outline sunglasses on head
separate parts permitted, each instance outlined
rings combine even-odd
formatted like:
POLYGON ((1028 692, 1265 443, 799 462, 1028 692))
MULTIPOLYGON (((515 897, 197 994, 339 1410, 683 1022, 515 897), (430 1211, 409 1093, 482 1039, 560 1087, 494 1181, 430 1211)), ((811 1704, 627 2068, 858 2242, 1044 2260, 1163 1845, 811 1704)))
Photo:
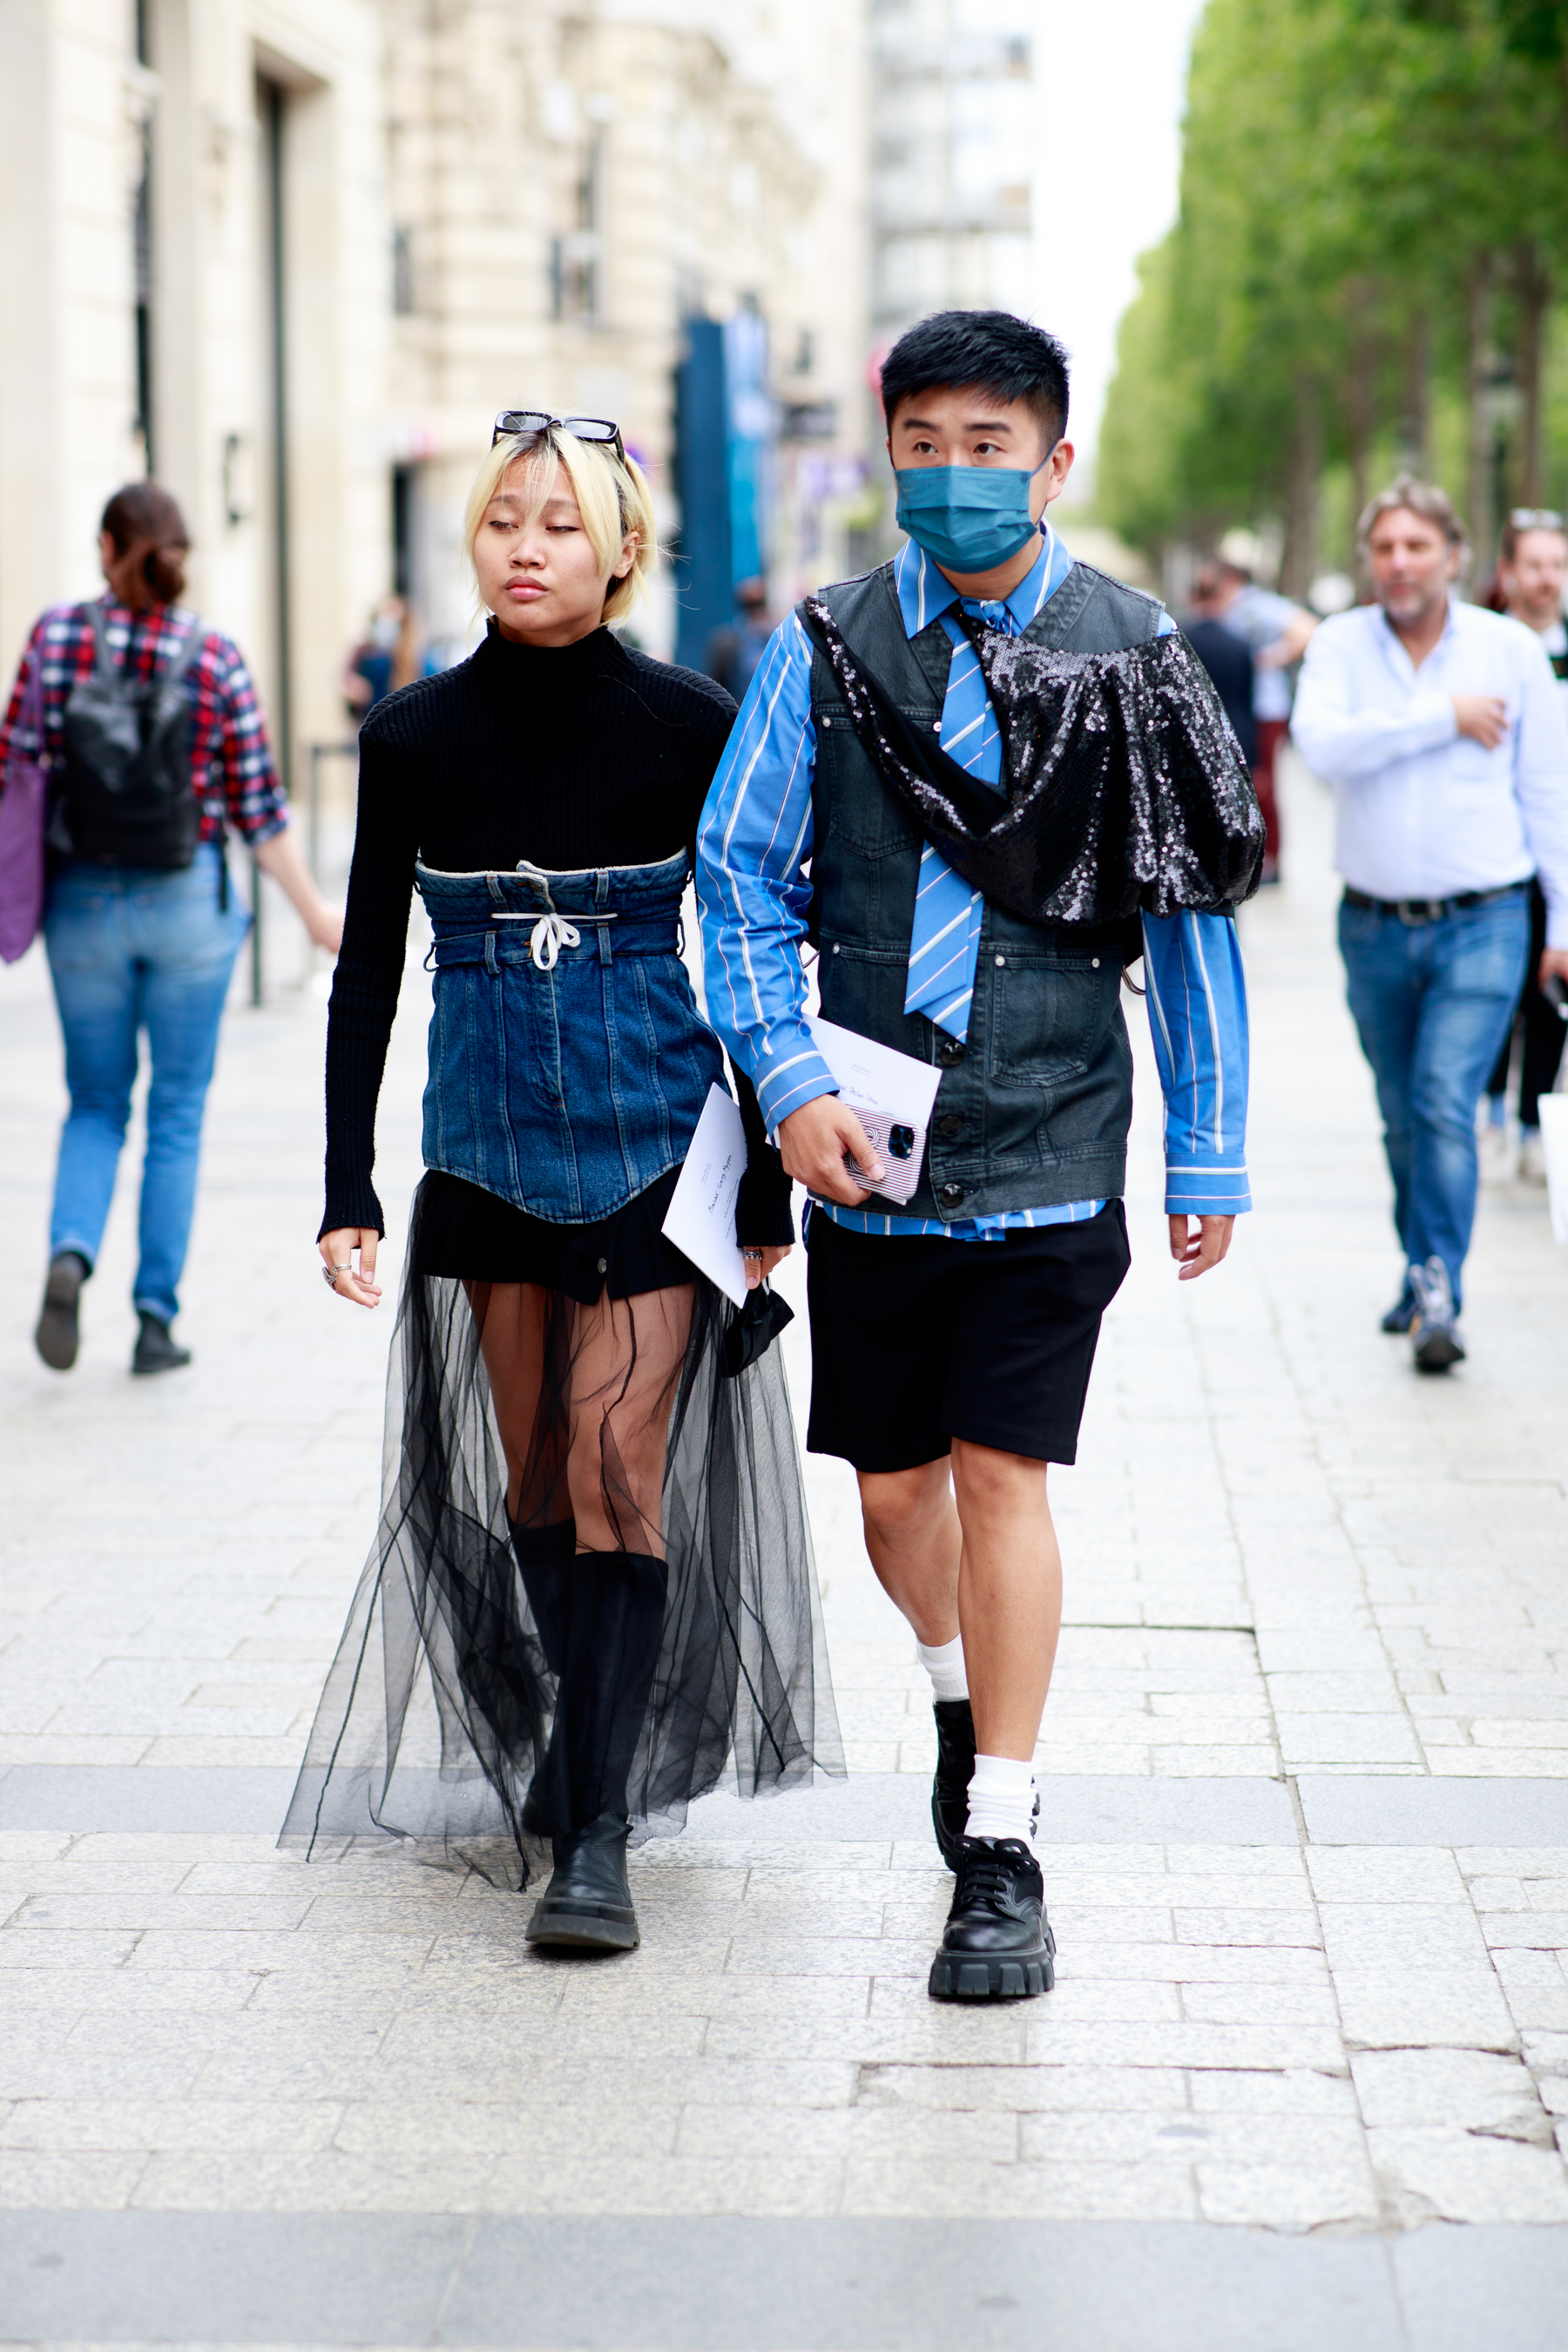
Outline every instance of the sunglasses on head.
POLYGON ((1563 515, 1558 511, 1545 509, 1520 508, 1512 510, 1509 519, 1510 527, 1517 532, 1537 530, 1545 530, 1562 533, 1565 529, 1563 515))
POLYGON ((612 446, 618 459, 625 463, 626 452, 619 426, 611 420, 581 416, 564 416, 543 411, 520 410, 501 413, 497 418, 492 435, 492 448, 505 436, 542 434, 557 427, 584 442, 612 446))

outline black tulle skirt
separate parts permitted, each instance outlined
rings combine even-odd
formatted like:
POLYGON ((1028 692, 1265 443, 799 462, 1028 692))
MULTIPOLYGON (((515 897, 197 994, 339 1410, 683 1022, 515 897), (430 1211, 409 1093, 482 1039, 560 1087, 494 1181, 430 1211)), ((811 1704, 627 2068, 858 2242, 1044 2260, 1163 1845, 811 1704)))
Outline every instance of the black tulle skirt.
POLYGON ((591 1506, 611 1545, 665 1557, 668 1589, 662 1640, 629 1782, 634 1838, 674 1833, 692 1799, 726 1780, 747 1797, 844 1773, 795 1433, 779 1349, 727 1376, 722 1337, 735 1310, 658 1232, 673 1176, 595 1227, 547 1226, 459 1180, 430 1173, 416 1191, 389 1370, 380 1523, 317 1714, 281 1836, 292 1844, 380 1832, 435 1843, 526 1881, 539 1851, 524 1820, 528 1797, 549 1739, 557 1690, 519 1568, 518 1549, 569 1515, 568 1455, 581 1521, 584 1457, 598 1486, 591 1506), (628 1460, 661 1445, 664 1480, 657 1528, 628 1460), (513 1493, 498 1420, 498 1392, 510 1439, 513 1493))

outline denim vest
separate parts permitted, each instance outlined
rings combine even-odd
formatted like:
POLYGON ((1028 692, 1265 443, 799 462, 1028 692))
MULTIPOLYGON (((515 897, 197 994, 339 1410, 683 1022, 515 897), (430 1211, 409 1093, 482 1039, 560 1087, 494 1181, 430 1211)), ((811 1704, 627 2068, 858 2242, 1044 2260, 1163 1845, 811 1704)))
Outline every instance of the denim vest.
MULTIPOLYGON (((945 1220, 1121 1194, 1131 1108, 1131 1054, 1119 1000, 1124 951, 1139 952, 1121 925, 1100 931, 1031 925, 986 901, 967 1039, 962 1043, 903 1009, 922 836, 858 742, 836 678, 819 648, 812 664, 811 703, 817 740, 811 932, 818 943, 821 1008, 826 1018, 942 1069, 921 1181, 904 1213, 945 1220)), ((847 644, 921 730, 940 725, 952 647, 939 616, 911 639, 906 634, 890 564, 822 592, 847 644)), ((1155 637, 1162 614, 1158 603, 1079 562, 1024 634, 1027 641, 1077 653, 1110 652, 1155 637)))
POLYGON ((467 1179, 545 1221, 590 1223, 620 1207, 683 1160, 712 1082, 724 1083, 722 1047, 700 1016, 679 950, 679 908, 689 866, 684 853, 658 864, 562 873, 521 865, 515 871, 450 874, 416 866, 416 880, 433 927, 434 1001, 422 1136, 425 1164, 467 1179))

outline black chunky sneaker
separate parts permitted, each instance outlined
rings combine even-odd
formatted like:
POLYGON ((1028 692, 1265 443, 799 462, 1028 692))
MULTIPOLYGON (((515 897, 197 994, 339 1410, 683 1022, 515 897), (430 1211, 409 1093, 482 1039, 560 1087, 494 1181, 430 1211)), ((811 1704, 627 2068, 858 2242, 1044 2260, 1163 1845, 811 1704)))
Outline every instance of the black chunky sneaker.
POLYGON ((625 1816, 604 1815, 586 1827, 554 1839, 554 1867, 549 1884, 536 1904, 525 1933, 527 1941, 540 1945, 584 1949, 622 1950, 634 1948, 641 1941, 631 1898, 626 1859, 629 1825, 625 1816))
POLYGON ((91 1271, 79 1253, 67 1251, 54 1257, 49 1267, 41 1313, 35 1335, 36 1347, 43 1361, 52 1369, 63 1371, 73 1368, 79 1350, 79 1301, 80 1287, 91 1271))
MULTIPOLYGON (((970 1698, 932 1702, 938 1739, 938 1764, 932 1785, 931 1815, 937 1843, 946 1866, 955 1873, 968 1819, 968 1789, 974 1767, 976 1743, 970 1698)), ((1037 1828, 1041 1799, 1037 1786, 1033 1799, 1032 1825, 1037 1828)))
POLYGON ((1042 1874, 1032 1851, 1022 1841, 964 1838, 962 1842, 954 1895, 942 1945, 932 1965, 927 1990, 936 2000, 983 2000, 1035 1997, 1054 1986, 1054 1937, 1046 1916, 1042 1874))
POLYGON ((134 1375, 148 1376, 186 1366, 191 1362, 191 1351, 174 1340, 168 1325, 162 1318, 142 1310, 140 1316, 140 1333, 134 1348, 132 1367, 134 1375))
POLYGON ((975 1735, 970 1699, 934 1701, 933 1705, 938 1745, 938 1761, 932 1786, 931 1814, 937 1843, 947 1868, 956 1871, 968 1816, 968 1787, 974 1769, 975 1735))

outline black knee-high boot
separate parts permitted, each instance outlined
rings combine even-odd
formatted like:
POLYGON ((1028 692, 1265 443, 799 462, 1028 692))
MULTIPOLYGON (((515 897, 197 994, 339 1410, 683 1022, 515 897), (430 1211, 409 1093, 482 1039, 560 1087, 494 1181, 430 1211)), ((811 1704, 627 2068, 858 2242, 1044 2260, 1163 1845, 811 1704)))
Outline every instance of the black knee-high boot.
MULTIPOLYGON (((514 1552, 548 1669, 559 1678, 563 1671, 566 1643, 568 1601, 575 1547, 575 1522, 570 1518, 542 1527, 509 1519, 514 1552)), ((528 1834, 548 1836, 552 1827, 548 1794, 551 1778, 542 1722, 534 1727, 536 1762, 533 1779, 521 1811, 521 1825, 528 1834)))
POLYGON ((627 1949, 639 1940, 626 1869, 629 1780, 662 1640, 667 1586, 667 1565, 647 1554, 618 1552, 577 1554, 569 1572, 563 1663, 560 1675, 556 1721, 546 1760, 548 1807, 556 1867, 526 1931, 530 1941, 627 1949))

